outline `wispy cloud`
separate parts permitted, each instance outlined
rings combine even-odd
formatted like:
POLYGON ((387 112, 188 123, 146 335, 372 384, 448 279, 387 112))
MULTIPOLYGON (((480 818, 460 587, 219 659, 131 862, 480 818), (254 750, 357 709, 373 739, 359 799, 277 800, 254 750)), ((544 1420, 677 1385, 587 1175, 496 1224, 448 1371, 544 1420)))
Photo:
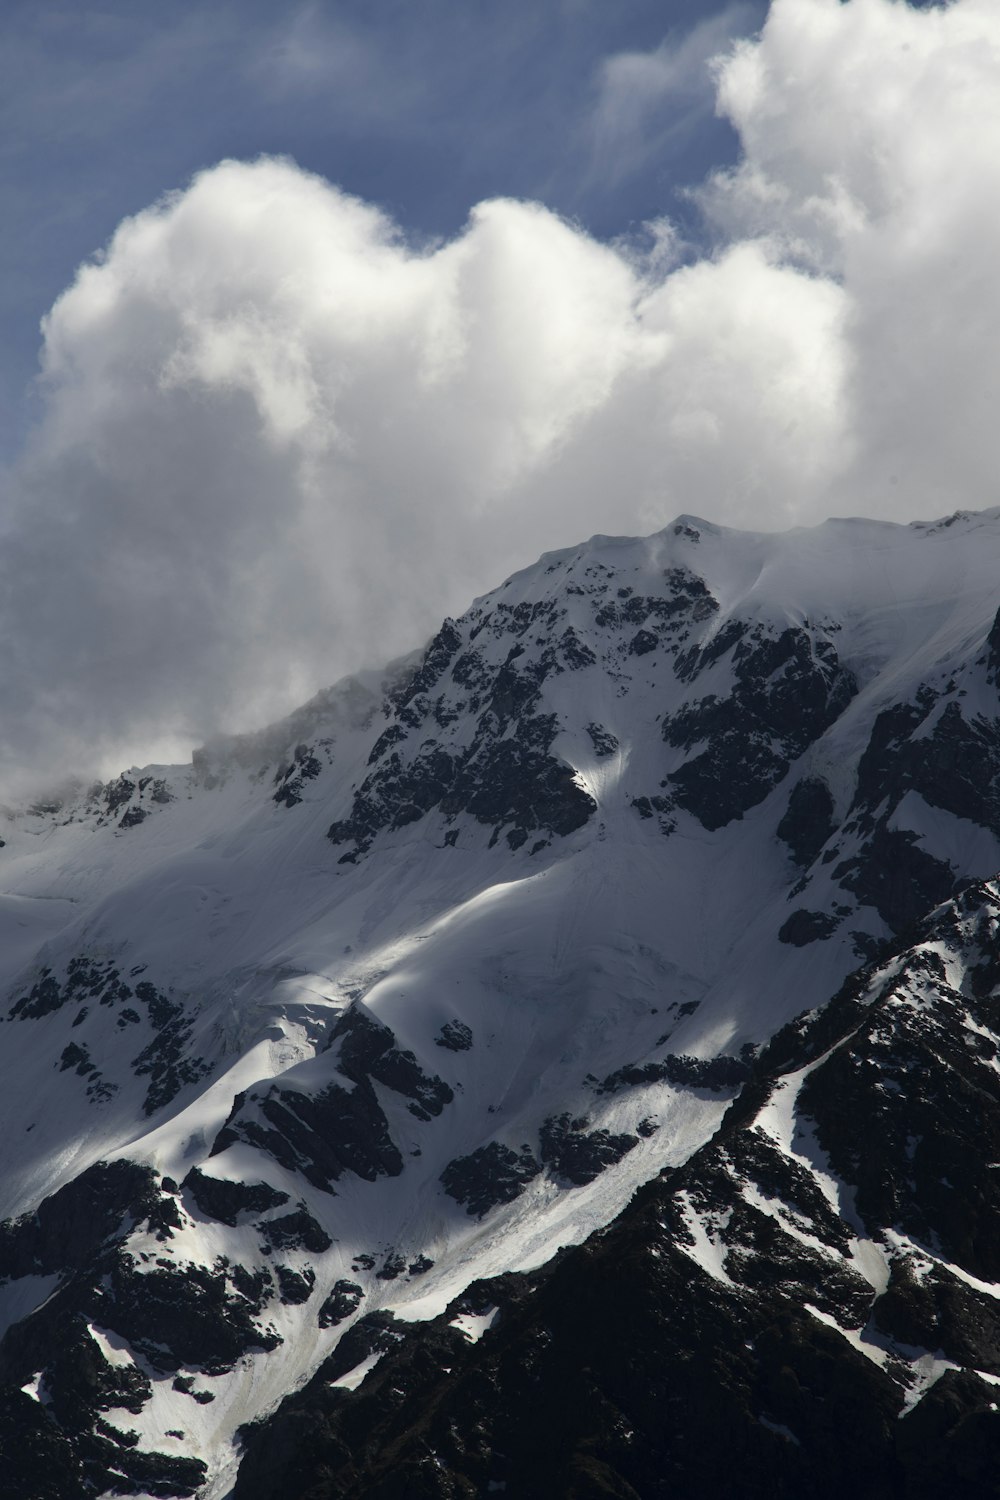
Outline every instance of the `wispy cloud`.
POLYGON ((591 121, 594 175, 615 181, 642 171, 656 156, 665 157, 671 142, 693 131, 715 108, 715 83, 710 63, 728 50, 736 38, 747 36, 762 20, 762 7, 747 0, 738 0, 687 29, 670 33, 651 51, 623 51, 605 59, 599 71, 597 97, 591 121))
POLYGON ((367 26, 316 0, 281 19, 260 43, 248 63, 248 73, 262 93, 273 100, 321 96, 328 119, 349 121, 353 129, 397 128, 405 121, 412 121, 428 103, 428 91, 434 88, 434 69, 412 64, 412 34, 404 31, 396 40, 402 45, 388 46, 380 28, 370 22, 367 26))

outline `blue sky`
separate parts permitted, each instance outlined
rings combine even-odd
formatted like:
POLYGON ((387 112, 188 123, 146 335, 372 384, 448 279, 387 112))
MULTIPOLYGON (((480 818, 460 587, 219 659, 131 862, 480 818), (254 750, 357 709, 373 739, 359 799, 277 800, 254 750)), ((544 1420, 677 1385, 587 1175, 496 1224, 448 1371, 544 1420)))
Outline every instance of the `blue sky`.
POLYGON ((736 156, 732 126, 716 117, 705 60, 732 36, 754 31, 766 11, 760 0, 717 5, 708 0, 317 0, 300 6, 241 0, 56 4, 45 0, 6 0, 0 12, 0 93, 4 99, 0 183, 6 229, 0 252, 0 318, 4 327, 0 442, 9 455, 26 420, 25 389, 37 363, 39 321, 82 262, 107 242, 118 223, 221 159, 283 153, 353 193, 384 206, 416 238, 457 232, 474 203, 494 195, 538 199, 602 237, 614 237, 664 213, 676 217, 695 236, 701 227, 678 191, 736 156), (615 81, 615 69, 632 54, 649 55, 645 79, 615 81))

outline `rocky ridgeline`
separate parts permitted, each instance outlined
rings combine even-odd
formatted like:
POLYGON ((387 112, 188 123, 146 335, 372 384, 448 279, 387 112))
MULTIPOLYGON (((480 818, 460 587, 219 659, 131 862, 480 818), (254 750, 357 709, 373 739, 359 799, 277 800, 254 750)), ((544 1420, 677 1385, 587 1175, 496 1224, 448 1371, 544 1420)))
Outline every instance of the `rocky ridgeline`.
MULTIPOLYGON (((412 1024, 406 1045, 351 988, 315 1027, 308 1075, 278 1072, 227 1096, 196 1163, 173 1180, 114 1152, 0 1230, 0 1288, 16 1310, 0 1345, 0 1432, 17 1500, 73 1500, 89 1494, 195 1495, 208 1472, 181 1425, 163 1452, 128 1426, 164 1388, 195 1412, 262 1361, 279 1361, 289 1327, 327 1335, 321 1366, 268 1424, 246 1429, 237 1500, 508 1494, 649 1497, 843 1494, 929 1500, 995 1494, 1000 1331, 993 1292, 1000 1283, 997 890, 972 878, 993 874, 1000 836, 1000 619, 981 629, 963 660, 929 658, 882 689, 877 660, 851 650, 849 621, 722 603, 697 526, 680 523, 663 567, 614 563, 597 545, 552 559, 448 621, 418 659, 321 696, 288 723, 198 756, 184 797, 209 796, 237 775, 268 831, 317 827, 323 878, 347 902, 418 826, 441 869, 462 849, 522 875, 605 838, 598 773, 616 768, 627 834, 671 858, 753 832, 788 885, 771 952, 808 948, 837 975, 862 965, 837 998, 771 1039, 697 1057, 670 1039, 700 1002, 670 997, 659 971, 636 982, 659 1003, 594 1074, 582 1053, 578 1073, 522 1122, 489 1105, 463 1139, 454 1126, 490 1039, 446 1008, 412 1024), (732 1105, 719 1133, 684 1165, 648 1184, 615 1223, 534 1275, 474 1284, 440 1318, 413 1330, 378 1304, 433 1269, 430 1244, 375 1244, 340 1262, 332 1228, 347 1185, 405 1191, 415 1172, 456 1234, 494 1231, 511 1204, 551 1203, 641 1159, 680 1094, 732 1105), (355 1394, 335 1383, 379 1356, 355 1394), (478 1344, 462 1330, 469 1319, 493 1322, 478 1344), (607 1115, 634 1100, 625 1128, 607 1115)), ((128 933, 117 947, 48 948, 5 999, 2 1031, 51 1069, 91 1130, 133 1096, 136 1110, 119 1150, 194 1102, 220 1071, 212 1004, 123 959, 128 933)), ((81 822, 132 851, 177 813, 179 781, 131 773, 29 816, 81 822)))
POLYGON ((444 1500, 489 1493, 737 1500, 766 1495, 950 1500, 956 1493, 982 1500, 995 1494, 1000 1447, 1000 1067, 1000 891, 974 886, 926 923, 915 945, 852 978, 828 1008, 787 1027, 767 1048, 715 1137, 686 1163, 644 1187, 616 1222, 538 1273, 476 1284, 433 1323, 416 1327, 363 1319, 347 1346, 271 1419, 249 1431, 234 1500, 384 1500, 409 1494, 444 1500), (347 1358, 360 1359, 381 1357, 356 1392, 333 1386, 347 1358), (479 1342, 469 1343, 461 1316, 493 1315, 479 1342))
MULTIPOLYGON (((598 760, 616 754, 620 740, 610 728, 591 719, 576 725, 550 709, 546 689, 564 673, 580 674, 579 703, 586 708, 595 671, 613 680, 624 698, 635 690, 640 668, 653 653, 668 666, 657 722, 667 758, 679 763, 651 787, 635 787, 630 802, 638 819, 655 819, 665 836, 675 833, 682 812, 712 833, 739 821, 785 784, 789 790, 777 834, 802 872, 794 893, 804 895, 819 874, 840 888, 837 902, 823 889, 821 910, 802 905, 790 912, 781 940, 798 947, 828 938, 862 907, 873 911, 889 932, 898 933, 956 890, 968 872, 926 850, 921 832, 907 827, 902 804, 909 795, 1000 837, 1000 720, 995 692, 1000 662, 1000 626, 995 621, 979 655, 914 687, 912 698, 876 712, 858 761, 853 798, 839 809, 828 780, 808 769, 809 753, 837 724, 861 689, 856 672, 839 657, 842 623, 828 618, 791 627, 720 614, 720 605, 693 567, 664 568, 658 594, 638 593, 613 567, 553 564, 561 587, 510 607, 496 596, 440 630, 423 657, 390 693, 373 725, 367 773, 353 791, 349 811, 328 829, 343 864, 366 857, 379 836, 437 814, 445 847, 455 846, 469 820, 491 827, 491 839, 534 854, 592 820, 597 806, 553 744, 564 729, 586 736, 598 760)), ((292 802, 321 763, 305 743, 283 772, 276 799, 292 802)), ((860 959, 875 952, 862 919, 855 944, 860 959)))
MULTIPOLYGON (((675 681, 691 691, 690 698, 659 716, 662 740, 685 755, 684 763, 649 791, 637 790, 633 802, 639 817, 659 814, 664 832, 672 832, 676 807, 689 812, 710 831, 723 827, 763 801, 803 751, 833 723, 858 689, 852 674, 839 663, 832 626, 780 629, 730 619, 717 629, 719 605, 698 573, 684 566, 663 569, 657 594, 640 593, 609 565, 559 567, 561 586, 512 606, 495 596, 456 622, 447 620, 421 661, 385 704, 388 721, 371 748, 368 773, 354 792, 349 815, 333 823, 328 834, 349 863, 368 853, 380 831, 397 830, 436 811, 449 828, 464 816, 488 826, 514 850, 532 840, 531 853, 584 825, 597 806, 551 747, 566 723, 546 705, 546 684, 556 677, 595 668, 616 681, 623 696, 654 654, 670 663, 675 681), (727 692, 697 691, 701 682, 727 673, 727 692)), ((619 740, 608 727, 590 720, 585 728, 597 757, 615 753, 619 740)), ((319 766, 308 746, 300 746, 299 763, 319 766)), ((584 676, 579 695, 581 708, 589 698, 584 676)))

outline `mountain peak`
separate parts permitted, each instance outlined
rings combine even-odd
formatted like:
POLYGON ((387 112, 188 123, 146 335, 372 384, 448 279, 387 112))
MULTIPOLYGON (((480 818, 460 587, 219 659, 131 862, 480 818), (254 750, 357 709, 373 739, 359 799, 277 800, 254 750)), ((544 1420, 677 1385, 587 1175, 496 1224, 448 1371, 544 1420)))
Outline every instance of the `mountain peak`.
MULTIPOLYGON (((466 1297, 471 1282, 527 1272, 616 1219, 642 1185, 685 1167, 759 1087, 772 1042, 805 1011, 821 1028, 832 996, 886 953, 904 950, 913 923, 1000 867, 997 575, 1000 511, 904 528, 847 520, 783 534, 739 533, 684 516, 651 538, 601 538, 544 557, 444 624, 420 654, 337 684, 277 726, 204 748, 190 768, 145 768, 7 820, 4 847, 4 1126, 12 1151, 0 1244, 8 1322, 0 1363, 73 1493, 102 1492, 123 1472, 160 1493, 192 1494, 204 1475, 224 1494, 237 1428, 320 1369, 342 1391, 398 1345, 401 1320, 488 1317, 466 1297), (78 1384, 83 1365, 100 1370, 97 1393, 78 1384)), ((704 1250, 716 1230, 689 1215, 688 1232, 704 1250)))

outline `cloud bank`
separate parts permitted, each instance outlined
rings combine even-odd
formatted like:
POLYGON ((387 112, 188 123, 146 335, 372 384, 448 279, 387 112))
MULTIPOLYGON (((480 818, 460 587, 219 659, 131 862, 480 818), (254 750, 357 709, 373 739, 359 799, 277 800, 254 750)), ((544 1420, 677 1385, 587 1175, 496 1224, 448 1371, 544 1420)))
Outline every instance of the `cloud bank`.
POLYGON ((346 671, 407 649, 513 568, 591 533, 653 530, 682 510, 765 530, 851 512, 906 519, 996 503, 1000 290, 1000 10, 989 0, 918 11, 899 0, 773 0, 763 32, 714 63, 718 104, 742 139, 740 166, 705 183, 699 203, 717 239, 711 255, 683 256, 661 224, 651 256, 598 242, 540 205, 501 199, 478 204, 460 235, 444 244, 412 245, 384 213, 282 159, 222 163, 119 228, 103 256, 83 268, 44 322, 45 416, 11 481, 0 576, 6 657, 2 754, 10 773, 27 763, 53 770, 184 751, 208 732, 259 725, 346 671))

